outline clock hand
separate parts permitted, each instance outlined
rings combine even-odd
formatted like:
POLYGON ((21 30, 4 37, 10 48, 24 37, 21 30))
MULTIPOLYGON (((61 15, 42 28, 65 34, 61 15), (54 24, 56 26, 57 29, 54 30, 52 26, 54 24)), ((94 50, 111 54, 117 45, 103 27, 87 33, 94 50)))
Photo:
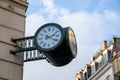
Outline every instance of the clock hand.
MULTIPOLYGON (((51 37, 55 35, 58 31, 55 32, 55 33, 48 37, 51 37)), ((47 36, 48 36, 48 35, 47 34, 47 36)))
POLYGON ((56 34, 57 33, 53 34, 50 36, 46 35, 46 39, 50 38, 56 34))
POLYGON ((46 35, 46 39, 50 39, 49 38, 57 42, 58 40, 59 39, 55 39, 50 36, 46 35))
POLYGON ((58 39, 50 38, 56 42, 58 41, 58 39))
POLYGON ((50 38, 48 35, 44 35, 47 37, 45 38, 46 40, 50 38))
POLYGON ((48 39, 52 37, 54 35, 50 36, 46 35, 46 38, 44 39, 48 39))
POLYGON ((56 34, 52 34, 50 37, 54 36, 56 34))

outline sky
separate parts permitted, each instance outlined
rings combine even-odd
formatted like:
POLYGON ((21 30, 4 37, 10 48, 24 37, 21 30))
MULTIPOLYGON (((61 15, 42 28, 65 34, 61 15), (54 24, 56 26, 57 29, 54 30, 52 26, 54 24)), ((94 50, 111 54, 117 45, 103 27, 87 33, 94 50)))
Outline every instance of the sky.
POLYGON ((30 62, 28 62, 24 63, 24 80, 75 80, 75 75, 79 70, 84 68, 85 64, 89 64, 90 62, 90 58, 96 54, 97 50, 98 50, 101 48, 101 44, 103 40, 107 40, 109 42, 113 37, 114 36, 120 37, 120 0, 28 0, 29 3, 28 8, 26 14, 26 27, 25 36, 33 36, 38 28, 44 24, 52 22, 60 24, 62 27, 66 27, 70 26, 74 31, 76 37, 77 43, 77 47, 78 54, 77 52, 77 57, 71 61, 68 65, 61 67, 57 67, 53 66, 50 64, 45 60, 41 60, 30 62))

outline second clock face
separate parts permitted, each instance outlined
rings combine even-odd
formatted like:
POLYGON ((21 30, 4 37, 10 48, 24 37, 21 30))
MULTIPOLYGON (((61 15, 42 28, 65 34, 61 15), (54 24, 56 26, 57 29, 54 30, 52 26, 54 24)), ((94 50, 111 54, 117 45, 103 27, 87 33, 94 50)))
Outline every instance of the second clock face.
POLYGON ((69 44, 73 57, 76 57, 77 53, 77 45, 75 36, 73 31, 70 27, 68 31, 69 39, 69 44))
POLYGON ((60 29, 54 25, 48 25, 48 26, 41 28, 38 33, 36 39, 37 43, 39 46, 40 47, 44 49, 50 49, 56 46, 60 41, 62 37, 62 33, 60 29))

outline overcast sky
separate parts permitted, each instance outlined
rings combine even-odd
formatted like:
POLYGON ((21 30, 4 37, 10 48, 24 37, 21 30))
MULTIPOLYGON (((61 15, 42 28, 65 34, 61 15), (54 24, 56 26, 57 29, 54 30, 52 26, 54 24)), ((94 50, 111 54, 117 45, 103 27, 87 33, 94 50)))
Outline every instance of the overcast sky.
POLYGON ((36 31, 40 26, 49 22, 54 22, 59 24, 64 27, 71 26, 71 27, 74 31, 76 36, 78 49, 78 53, 77 58, 73 59, 73 61, 67 65, 62 67, 55 67, 50 64, 46 61, 45 60, 41 61, 27 62, 24 64, 24 80, 75 80, 75 74, 81 69, 83 69, 85 64, 89 64, 90 58, 95 55, 96 51, 101 48, 101 44, 103 40, 107 40, 110 41, 114 35, 120 36, 120 0, 28 0, 29 3, 26 15, 26 36, 33 36, 36 31))

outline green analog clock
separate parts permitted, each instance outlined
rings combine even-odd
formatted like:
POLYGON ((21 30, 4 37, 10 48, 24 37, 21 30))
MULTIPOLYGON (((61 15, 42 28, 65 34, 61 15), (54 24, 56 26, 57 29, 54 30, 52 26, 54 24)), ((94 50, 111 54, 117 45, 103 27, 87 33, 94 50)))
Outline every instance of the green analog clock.
POLYGON ((75 37, 73 30, 69 27, 65 28, 63 28, 59 25, 55 23, 49 23, 47 24, 46 24, 40 27, 36 32, 34 38, 34 43, 36 47, 39 51, 44 52, 42 53, 46 56, 46 60, 52 64, 52 65, 57 66, 63 66, 67 64, 72 61, 72 59, 76 57, 77 53, 77 45, 75 37))
POLYGON ((55 23, 50 23, 46 24, 40 27, 37 31, 35 35, 35 39, 34 40, 36 47, 42 51, 49 51, 54 49, 60 45, 63 39, 63 31, 61 26, 55 23))

